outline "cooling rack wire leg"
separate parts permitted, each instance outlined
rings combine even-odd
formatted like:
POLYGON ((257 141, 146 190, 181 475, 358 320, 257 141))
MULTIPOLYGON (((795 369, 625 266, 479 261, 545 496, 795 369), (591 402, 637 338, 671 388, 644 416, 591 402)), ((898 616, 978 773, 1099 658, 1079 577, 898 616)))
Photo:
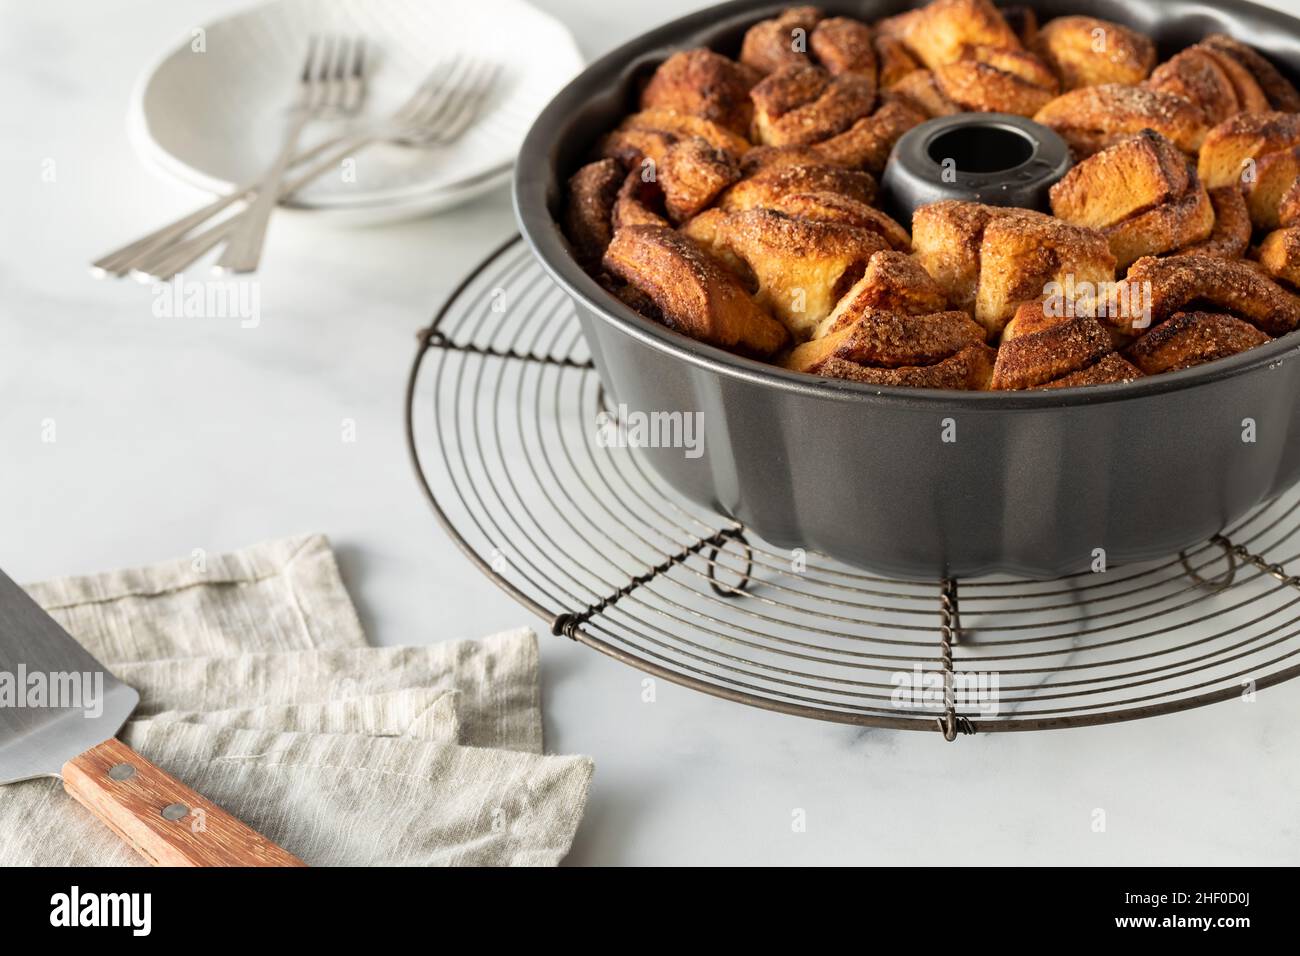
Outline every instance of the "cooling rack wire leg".
POLYGON ((940 653, 943 670, 945 714, 936 720, 937 728, 948 742, 954 742, 959 734, 974 734, 974 727, 968 719, 956 713, 955 679, 952 654, 952 647, 960 641, 961 626, 960 621, 957 583, 955 579, 945 579, 941 589, 940 653))

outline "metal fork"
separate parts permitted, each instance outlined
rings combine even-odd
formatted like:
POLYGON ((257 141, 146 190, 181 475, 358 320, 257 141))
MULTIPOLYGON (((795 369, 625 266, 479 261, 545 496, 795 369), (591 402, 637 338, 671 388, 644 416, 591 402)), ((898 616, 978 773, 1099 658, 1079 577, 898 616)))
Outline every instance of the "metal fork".
MULTIPOLYGON (((417 148, 448 144, 466 132, 492 92, 500 67, 497 63, 457 59, 445 68, 435 69, 400 108, 390 117, 364 130, 325 144, 328 150, 311 149, 298 165, 306 167, 282 183, 277 199, 284 198, 320 176, 336 168, 340 162, 366 146, 384 141, 417 148)), ((225 239, 239 224, 241 212, 175 244, 171 242, 229 206, 220 200, 162 230, 166 232, 184 224, 183 230, 170 236, 165 245, 154 245, 133 256, 130 264, 118 266, 144 281, 166 280, 185 269, 225 239)))
POLYGON ((306 57, 299 79, 298 100, 291 112, 289 127, 280 151, 258 188, 257 196, 243 216, 216 265, 217 270, 232 272, 253 272, 259 263, 267 227, 279 194, 279 187, 297 149, 298 140, 304 127, 310 120, 326 116, 351 116, 359 110, 364 96, 364 40, 358 39, 311 37, 309 41, 306 57))

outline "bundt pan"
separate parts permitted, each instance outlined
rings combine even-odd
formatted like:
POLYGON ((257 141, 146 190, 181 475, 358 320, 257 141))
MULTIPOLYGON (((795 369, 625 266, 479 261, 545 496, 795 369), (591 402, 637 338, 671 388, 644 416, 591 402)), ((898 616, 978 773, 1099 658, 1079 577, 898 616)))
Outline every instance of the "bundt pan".
MULTIPOLYGON (((644 448, 639 452, 669 485, 695 501, 732 516, 775 547, 814 550, 866 569, 904 578, 964 577, 999 572, 1044 578, 1093 568, 1101 548, 1108 566, 1171 555, 1209 537, 1300 478, 1300 332, 1207 365, 1119 385, 1009 393, 918 390, 819 380, 698 343, 641 316, 602 289, 575 261, 557 223, 564 183, 596 141, 633 107, 635 83, 675 50, 704 45, 733 56, 747 27, 791 4, 741 0, 692 14, 645 34, 592 64, 551 102, 533 125, 519 155, 514 186, 517 215, 524 235, 546 270, 571 295, 610 405, 646 412, 701 412, 703 452, 694 458, 679 448, 644 448)), ((1292 79, 1300 78, 1300 21, 1247 2, 1159 2, 1148 0, 1042 0, 1030 4, 1042 19, 1078 12, 1130 26, 1154 38, 1163 57, 1214 32, 1228 33, 1262 51, 1292 79)), ((821 0, 826 12, 874 20, 917 5, 902 0, 821 0)))

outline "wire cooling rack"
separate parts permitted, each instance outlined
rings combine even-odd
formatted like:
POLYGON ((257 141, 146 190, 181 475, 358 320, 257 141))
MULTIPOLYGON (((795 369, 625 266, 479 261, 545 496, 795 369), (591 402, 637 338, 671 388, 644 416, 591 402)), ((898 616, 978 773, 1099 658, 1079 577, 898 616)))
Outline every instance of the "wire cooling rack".
POLYGON ((1290 491, 1204 543, 1166 560, 1039 582, 1001 577, 919 583, 881 578, 813 554, 775 549, 736 522, 681 499, 644 465, 635 450, 598 440, 604 399, 571 304, 515 236, 479 265, 420 334, 407 395, 407 436, 418 477, 446 531, 482 571, 561 634, 650 674, 729 700, 795 715, 852 724, 940 732, 950 741, 962 733, 1065 728, 1144 718, 1229 700, 1252 700, 1255 692, 1300 674, 1300 578, 1287 569, 1300 565, 1300 491, 1290 491))

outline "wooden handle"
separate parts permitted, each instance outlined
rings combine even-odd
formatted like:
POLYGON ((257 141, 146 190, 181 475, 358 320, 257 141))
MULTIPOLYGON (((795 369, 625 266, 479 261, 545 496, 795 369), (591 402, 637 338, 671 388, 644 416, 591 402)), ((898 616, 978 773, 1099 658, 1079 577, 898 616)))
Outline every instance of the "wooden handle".
POLYGON ((118 740, 112 738, 67 762, 62 770, 65 789, 153 865, 172 866, 305 866, 301 861, 175 779, 118 740))

